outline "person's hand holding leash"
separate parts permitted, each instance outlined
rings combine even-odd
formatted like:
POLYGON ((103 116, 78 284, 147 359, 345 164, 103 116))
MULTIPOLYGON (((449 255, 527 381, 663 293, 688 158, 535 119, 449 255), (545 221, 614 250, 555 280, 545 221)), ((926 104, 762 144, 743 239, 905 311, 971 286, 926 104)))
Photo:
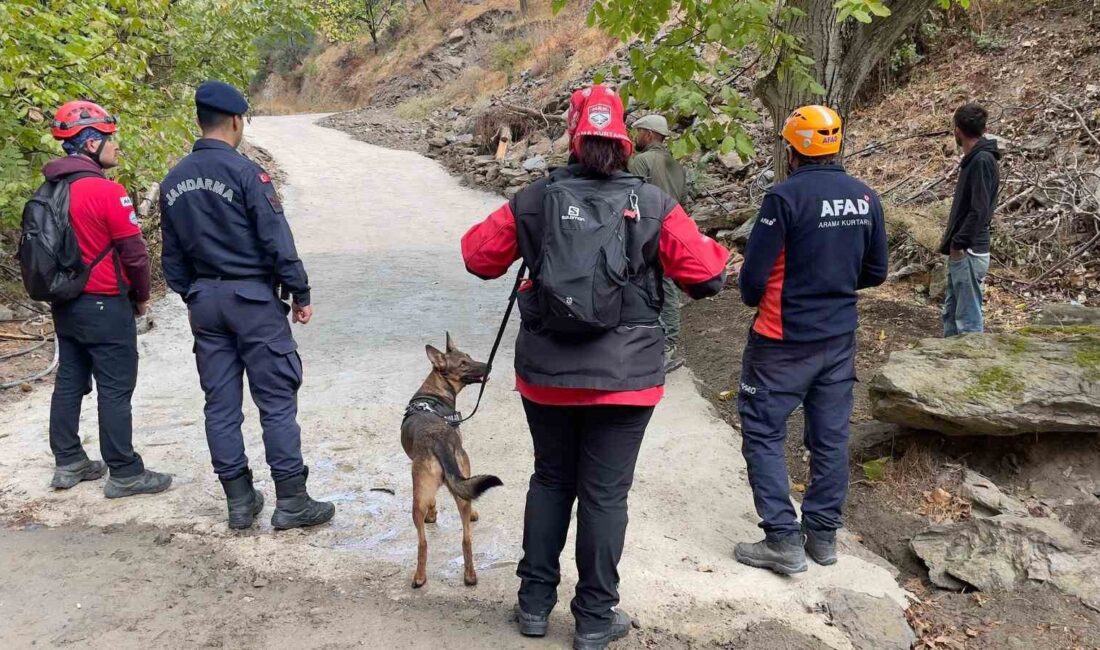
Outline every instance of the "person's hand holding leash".
POLYGON ((312 317, 313 312, 312 305, 302 306, 293 303, 292 308, 292 319, 294 323, 308 324, 312 317))

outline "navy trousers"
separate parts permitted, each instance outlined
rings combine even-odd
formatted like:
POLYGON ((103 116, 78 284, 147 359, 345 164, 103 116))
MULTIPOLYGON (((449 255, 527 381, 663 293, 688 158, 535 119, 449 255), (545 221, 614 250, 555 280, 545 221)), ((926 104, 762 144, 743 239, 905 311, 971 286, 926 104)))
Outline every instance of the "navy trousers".
POLYGON ((848 441, 855 377, 855 333, 813 342, 792 342, 769 339, 750 330, 748 343, 743 354, 741 383, 738 398, 738 410, 742 421, 743 452, 761 526, 770 538, 800 531, 799 519, 791 502, 785 456, 786 422, 791 413, 802 403, 805 417, 805 443, 810 452, 811 479, 802 503, 803 522, 811 529, 825 531, 837 530, 842 524, 841 516, 848 489, 848 441))
POLYGON ((278 481, 301 474, 304 470, 297 413, 297 392, 302 382, 302 366, 287 318, 288 306, 276 298, 273 288, 260 282, 198 279, 186 296, 200 381, 206 396, 205 417, 206 433, 214 470, 221 479, 230 480, 243 474, 249 468, 242 432, 243 374, 247 373, 251 395, 260 413, 266 457, 273 480, 278 481))
POLYGON ((133 305, 126 296, 101 296, 85 294, 75 300, 53 307, 53 315, 59 350, 59 363, 50 410, 50 445, 58 467, 87 460, 79 434, 79 421, 83 397, 91 392, 93 377, 97 390, 100 452, 113 477, 123 478, 135 476, 144 472, 143 459, 133 450, 131 400, 136 385, 138 369, 137 337, 133 305))
POLYGON ((516 571, 522 582, 517 597, 524 612, 545 616, 555 607, 560 579, 559 558, 566 542, 573 505, 577 501, 576 561, 579 577, 571 607, 579 633, 603 631, 614 619, 612 608, 619 603, 617 566, 622 555, 628 519, 627 501, 642 440, 654 408, 627 406, 549 406, 523 400, 534 445, 535 465, 526 500, 523 540, 524 553, 516 571))

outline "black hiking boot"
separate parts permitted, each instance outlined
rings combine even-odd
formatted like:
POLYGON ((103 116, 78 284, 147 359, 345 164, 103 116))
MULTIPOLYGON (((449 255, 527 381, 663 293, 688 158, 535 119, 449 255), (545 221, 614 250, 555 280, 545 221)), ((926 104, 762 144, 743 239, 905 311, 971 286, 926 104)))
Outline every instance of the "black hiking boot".
POLYGON ((522 610, 520 605, 516 604, 514 608, 515 619, 517 623, 519 631, 523 636, 532 637, 542 637, 547 634, 548 624, 548 616, 541 616, 528 613, 522 610))
POLYGON ((583 633, 575 632, 573 646, 574 650, 605 650, 611 642, 625 637, 629 634, 633 621, 630 615, 618 609, 613 609, 614 620, 606 630, 601 632, 583 633))
POLYGON ((231 480, 220 480, 226 495, 228 508, 228 524, 231 529, 246 529, 252 526, 256 517, 264 507, 264 499, 262 493, 253 488, 253 476, 250 469, 243 474, 231 480))
POLYGON ((816 531, 804 526, 803 531, 805 538, 804 548, 807 555, 816 563, 823 566, 833 565, 837 562, 836 539, 836 531, 816 531))
POLYGON ((87 459, 64 466, 57 466, 51 482, 51 487, 60 490, 69 489, 84 481, 96 480, 104 476, 107 471, 106 465, 101 461, 92 461, 87 459))
POLYGON ((768 534, 763 541, 755 543, 738 543, 735 548, 735 557, 738 562, 752 567, 768 569, 776 573, 787 575, 807 571, 808 567, 802 537, 799 533, 793 533, 782 537, 774 537, 768 534))
POLYGON ((330 521, 335 513, 335 505, 329 502, 323 502, 312 499, 307 492, 306 483, 308 476, 308 466, 302 474, 275 482, 277 501, 271 521, 273 528, 281 530, 319 525, 330 521))
POLYGON ((111 476, 105 486, 104 493, 107 498, 120 498, 144 494, 153 494, 166 491, 172 485, 172 475, 145 470, 142 474, 131 477, 120 478, 111 476))

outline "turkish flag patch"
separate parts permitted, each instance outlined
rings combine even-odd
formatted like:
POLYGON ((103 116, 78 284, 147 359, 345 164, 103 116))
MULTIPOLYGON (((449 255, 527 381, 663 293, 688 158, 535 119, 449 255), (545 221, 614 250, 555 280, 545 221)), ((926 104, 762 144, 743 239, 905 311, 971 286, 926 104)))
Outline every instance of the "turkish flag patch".
POLYGON ((259 175, 259 179, 261 183, 268 184, 271 182, 271 177, 265 172, 261 172, 259 175))

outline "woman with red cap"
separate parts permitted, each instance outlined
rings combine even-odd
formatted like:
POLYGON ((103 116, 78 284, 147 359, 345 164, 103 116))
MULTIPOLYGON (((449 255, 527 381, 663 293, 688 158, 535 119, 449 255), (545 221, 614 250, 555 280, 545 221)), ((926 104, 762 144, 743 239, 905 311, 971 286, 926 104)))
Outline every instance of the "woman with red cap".
POLYGON ((521 634, 544 636, 560 580, 559 557, 565 543, 574 501, 578 501, 576 559, 579 577, 571 608, 576 621, 574 649, 599 649, 629 633, 631 618, 614 607, 619 603, 617 566, 622 553, 627 522, 627 499, 642 438, 655 406, 664 394, 664 334, 658 320, 663 300, 662 281, 667 275, 695 299, 715 295, 723 286, 728 250, 702 235, 680 205, 662 191, 625 171, 633 147, 624 122, 622 101, 612 90, 597 85, 574 92, 568 115, 571 162, 528 186, 463 237, 462 250, 468 271, 484 279, 500 278, 518 258, 530 272, 520 286, 517 300, 522 322, 516 344, 515 361, 517 391, 521 394, 534 444, 535 466, 527 495, 517 614, 521 634))

